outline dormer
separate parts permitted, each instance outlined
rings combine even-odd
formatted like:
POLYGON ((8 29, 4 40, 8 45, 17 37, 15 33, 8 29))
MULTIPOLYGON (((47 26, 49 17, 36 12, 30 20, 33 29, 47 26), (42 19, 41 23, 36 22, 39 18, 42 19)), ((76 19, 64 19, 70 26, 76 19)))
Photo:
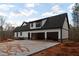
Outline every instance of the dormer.
POLYGON ((42 27, 45 23, 47 19, 42 19, 44 20, 38 20, 30 23, 30 29, 37 29, 42 27))

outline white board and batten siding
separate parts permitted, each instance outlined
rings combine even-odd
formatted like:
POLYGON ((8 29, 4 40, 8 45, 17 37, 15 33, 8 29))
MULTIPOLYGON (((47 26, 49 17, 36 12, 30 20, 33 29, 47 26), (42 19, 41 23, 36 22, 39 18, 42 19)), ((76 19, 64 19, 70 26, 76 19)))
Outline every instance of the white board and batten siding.
MULTIPOLYGON (((18 37, 27 37, 28 39, 28 33, 36 33, 45 32, 43 33, 52 32, 58 32, 58 39, 60 39, 60 29, 51 29, 49 30, 40 30, 32 31, 28 31, 22 32, 22 34, 21 36, 19 31, 18 33, 18 37)), ((17 37, 17 32, 15 32, 15 37, 17 37)))
POLYGON ((67 39, 68 37, 68 31, 63 29, 62 30, 62 39, 67 39))
POLYGON ((66 17, 63 25, 62 34, 62 39, 64 39, 68 38, 68 26, 67 19, 66 17))
POLYGON ((28 37, 28 32, 22 32, 22 34, 21 36, 19 31, 18 33, 18 37, 28 37))
POLYGON ((15 37, 17 37, 17 33, 15 31, 14 36, 15 37))
POLYGON ((20 32, 15 32, 15 37, 17 37, 17 33, 18 33, 18 37, 28 37, 28 32, 24 31, 26 32, 22 32, 22 35, 20 35, 20 32))

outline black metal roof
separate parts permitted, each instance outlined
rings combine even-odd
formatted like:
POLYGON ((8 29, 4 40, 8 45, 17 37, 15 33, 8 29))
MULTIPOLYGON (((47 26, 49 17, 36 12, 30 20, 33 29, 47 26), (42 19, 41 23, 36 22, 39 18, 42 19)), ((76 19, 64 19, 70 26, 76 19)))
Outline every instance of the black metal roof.
POLYGON ((18 27, 16 27, 14 31, 16 32, 23 31, 27 31, 38 30, 51 29, 62 28, 62 27, 64 23, 65 18, 66 16, 68 24, 68 28, 69 26, 68 17, 67 17, 67 13, 63 13, 65 14, 62 14, 54 16, 49 17, 42 19, 34 21, 32 22, 38 22, 39 21, 46 20, 45 24, 40 28, 36 29, 30 29, 30 23, 33 23, 31 22, 27 23, 27 25, 18 27))

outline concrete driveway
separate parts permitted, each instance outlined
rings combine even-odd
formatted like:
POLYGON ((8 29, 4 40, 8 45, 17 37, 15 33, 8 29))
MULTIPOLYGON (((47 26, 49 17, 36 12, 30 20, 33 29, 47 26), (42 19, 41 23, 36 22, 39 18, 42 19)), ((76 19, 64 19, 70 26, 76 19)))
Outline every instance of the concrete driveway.
POLYGON ((16 40, 11 42, 5 43, 0 43, 0 55, 11 55, 22 56, 29 55, 42 50, 48 48, 57 44, 59 43, 57 42, 53 42, 45 41, 39 40, 41 41, 37 40, 16 40), (2 52, 1 53, 1 48, 3 51, 8 51, 6 49, 4 50, 3 50, 7 45, 8 47, 6 48, 10 50, 8 53, 9 54, 2 52), (10 47, 11 47, 11 48, 10 49, 10 47))

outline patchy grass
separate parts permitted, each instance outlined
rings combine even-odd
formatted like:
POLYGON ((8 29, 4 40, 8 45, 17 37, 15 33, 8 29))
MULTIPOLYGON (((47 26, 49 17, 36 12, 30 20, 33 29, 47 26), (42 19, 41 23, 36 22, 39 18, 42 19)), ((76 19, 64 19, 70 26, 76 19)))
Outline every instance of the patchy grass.
POLYGON ((76 43, 76 42, 72 43, 65 43, 59 44, 55 46, 41 51, 36 53, 32 54, 32 56, 79 56, 79 42, 76 43))

